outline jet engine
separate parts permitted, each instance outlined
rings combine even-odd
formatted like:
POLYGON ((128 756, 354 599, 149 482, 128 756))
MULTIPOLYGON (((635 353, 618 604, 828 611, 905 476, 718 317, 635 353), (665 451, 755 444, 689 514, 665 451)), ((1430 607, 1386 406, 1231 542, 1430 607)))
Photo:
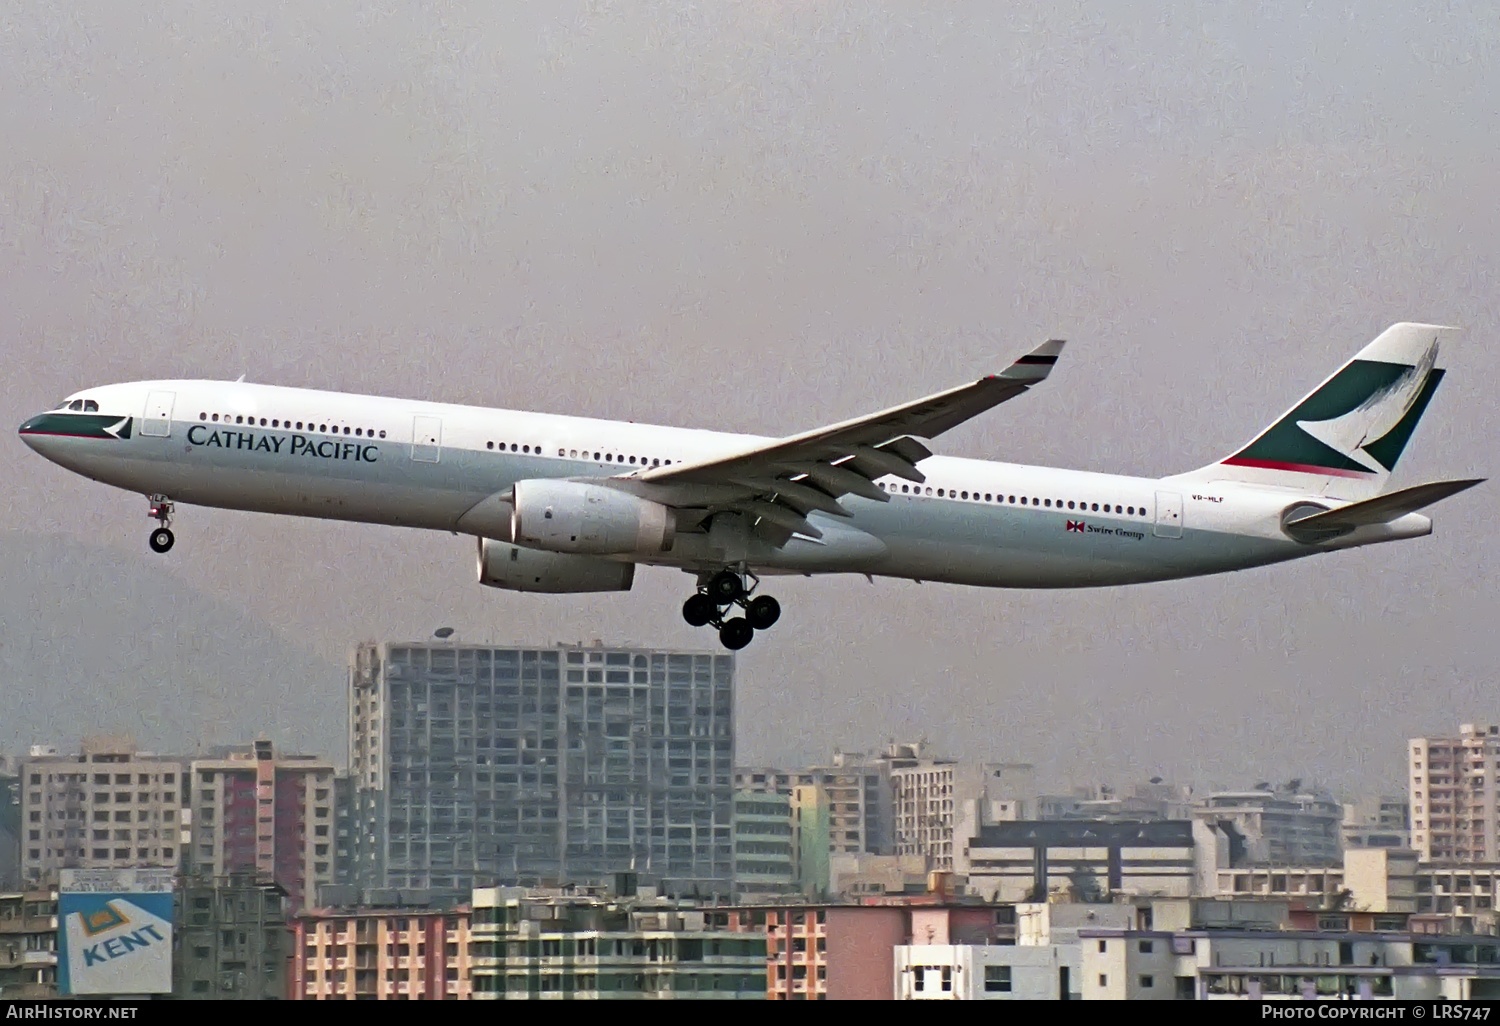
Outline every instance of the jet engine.
POLYGON ((551 593, 574 593, 628 591, 632 588, 635 564, 585 555, 538 551, 510 543, 480 538, 478 544, 478 581, 486 586, 522 592, 551 593))
POLYGON ((513 538, 516 542, 544 551, 601 555, 653 555, 671 550, 676 528, 675 511, 665 506, 613 488, 562 480, 539 479, 519 481, 514 488, 513 538))

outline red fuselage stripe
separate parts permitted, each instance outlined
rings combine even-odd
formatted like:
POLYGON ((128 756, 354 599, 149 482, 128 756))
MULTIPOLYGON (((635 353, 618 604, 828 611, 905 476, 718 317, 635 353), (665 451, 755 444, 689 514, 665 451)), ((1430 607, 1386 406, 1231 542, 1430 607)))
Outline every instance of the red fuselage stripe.
POLYGON ((1221 465, 1229 465, 1300 473, 1321 476, 1334 476, 1356 478, 1368 475, 1369 471, 1355 471, 1302 464, 1237 457, 1232 457, 1221 461, 1221 465))

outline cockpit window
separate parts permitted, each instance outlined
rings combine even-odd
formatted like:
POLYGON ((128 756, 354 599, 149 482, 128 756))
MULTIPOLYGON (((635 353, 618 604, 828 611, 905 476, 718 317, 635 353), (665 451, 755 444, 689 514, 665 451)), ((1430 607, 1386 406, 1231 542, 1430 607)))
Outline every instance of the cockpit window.
POLYGON ((69 403, 69 409, 75 411, 83 411, 84 406, 83 400, 74 400, 69 403))
POLYGON ((81 399, 74 399, 70 400, 64 400, 56 409, 81 412, 98 412, 99 408, 98 404, 95 400, 81 399))
POLYGON ((99 408, 97 402, 92 400, 84 400, 84 412, 97 412, 99 408))

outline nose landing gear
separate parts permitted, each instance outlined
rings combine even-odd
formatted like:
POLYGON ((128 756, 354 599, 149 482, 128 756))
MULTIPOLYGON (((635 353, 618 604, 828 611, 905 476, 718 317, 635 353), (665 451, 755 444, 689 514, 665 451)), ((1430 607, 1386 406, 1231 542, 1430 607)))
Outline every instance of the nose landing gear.
POLYGON ((768 595, 751 596, 760 581, 746 570, 725 569, 700 582, 698 592, 685 601, 682 612, 685 621, 693 627, 712 626, 718 630, 721 643, 731 651, 742 649, 751 641, 756 630, 764 630, 777 623, 781 610, 777 600, 768 595), (744 609, 744 615, 724 619, 735 605, 744 609))
POLYGON ((165 553, 171 549, 176 538, 169 527, 174 506, 164 495, 152 495, 149 500, 150 504, 148 515, 158 522, 158 528, 151 532, 148 541, 150 548, 156 553, 165 553))

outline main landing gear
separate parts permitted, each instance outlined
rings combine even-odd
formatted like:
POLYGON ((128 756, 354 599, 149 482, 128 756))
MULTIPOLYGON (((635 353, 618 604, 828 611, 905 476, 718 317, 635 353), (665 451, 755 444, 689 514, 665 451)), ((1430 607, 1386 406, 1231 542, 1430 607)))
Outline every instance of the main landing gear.
POLYGON ((150 533, 148 542, 151 549, 158 553, 165 553, 171 549, 176 538, 169 527, 174 507, 165 495, 150 495, 150 506, 148 515, 158 522, 158 528, 150 533))
POLYGON ((740 650, 750 643, 756 630, 764 630, 774 625, 780 617, 780 604, 770 595, 751 596, 760 581, 749 573, 726 569, 700 582, 699 591, 683 604, 683 618, 693 627, 712 626, 718 630, 721 643, 730 650, 740 650), (744 615, 725 619, 736 605, 744 609, 744 615))

